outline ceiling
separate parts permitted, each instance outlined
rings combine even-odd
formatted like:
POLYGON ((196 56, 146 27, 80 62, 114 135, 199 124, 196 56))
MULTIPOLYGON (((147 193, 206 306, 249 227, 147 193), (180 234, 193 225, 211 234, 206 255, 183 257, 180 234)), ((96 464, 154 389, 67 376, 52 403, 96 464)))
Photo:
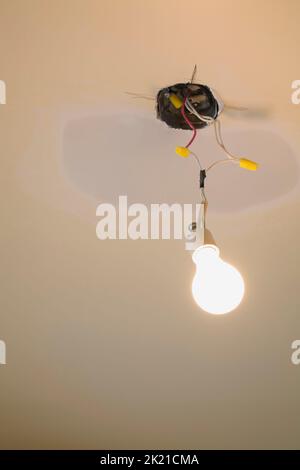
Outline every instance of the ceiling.
MULTIPOLYGON (((1 448, 208 448, 300 448, 299 400, 300 368, 291 364, 291 342, 300 337, 299 294, 299 221, 300 107, 291 103, 291 82, 299 78, 300 5, 297 0, 230 1, 125 0, 44 0, 0 0, 1 62, 0 77, 7 85, 7 105, 0 105, 1 170, 1 270, 2 282, 0 336, 7 344, 7 365, 0 369, 1 448), (224 139, 232 150, 260 163, 259 173, 249 173, 230 166, 217 168, 208 179, 209 223, 224 258, 240 269, 246 283, 246 296, 241 306, 229 315, 217 317, 204 314, 193 302, 190 291, 194 267, 182 241, 99 241, 95 235, 97 203, 116 201, 119 194, 127 194, 130 202, 198 202, 196 162, 179 158, 174 151, 175 145, 184 145, 188 133, 174 131, 155 119, 154 101, 132 98, 126 91, 154 96, 159 88, 190 79, 195 62, 198 66, 197 80, 216 89, 227 104, 248 107, 251 112, 224 114, 222 119, 224 139)), ((205 165, 222 156, 215 143, 211 129, 200 131, 195 148, 205 165)))

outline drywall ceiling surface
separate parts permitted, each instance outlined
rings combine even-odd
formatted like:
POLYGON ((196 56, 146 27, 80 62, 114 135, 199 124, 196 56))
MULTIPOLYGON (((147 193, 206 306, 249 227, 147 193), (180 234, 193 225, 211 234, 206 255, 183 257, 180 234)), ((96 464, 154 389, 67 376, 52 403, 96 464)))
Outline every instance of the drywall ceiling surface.
MULTIPOLYGON (((1 448, 300 448, 299 400, 300 368, 291 364, 291 342, 300 337, 299 302, 299 223, 300 107, 291 103, 291 82, 299 78, 300 4, 296 1, 209 1, 139 0, 1 1, 0 31, 1 78, 7 84, 7 104, 0 106, 2 216, 1 245, 1 302, 0 335, 8 345, 8 364, 0 369, 1 448), (223 138, 232 151, 261 163, 258 173, 248 173, 230 165, 217 167, 207 178, 208 217, 224 258, 241 270, 247 286, 243 304, 229 316, 211 317, 197 308, 190 294, 194 265, 182 241, 101 241, 96 238, 96 206, 101 202, 116 202, 119 195, 126 194, 130 202, 198 202, 198 167, 192 159, 181 159, 174 152, 175 145, 184 145, 190 132, 174 131, 156 119, 154 101, 132 98, 126 91, 154 96, 164 86, 190 79, 194 64, 198 64, 197 80, 216 89, 227 104, 249 107, 250 112, 223 115, 223 138)), ((210 128, 200 131, 194 148, 205 165, 222 156, 210 128)))

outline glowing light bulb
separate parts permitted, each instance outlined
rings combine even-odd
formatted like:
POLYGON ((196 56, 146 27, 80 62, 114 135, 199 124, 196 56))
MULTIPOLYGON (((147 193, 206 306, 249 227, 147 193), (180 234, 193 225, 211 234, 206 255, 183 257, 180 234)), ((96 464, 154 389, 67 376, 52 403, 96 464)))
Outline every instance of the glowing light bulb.
POLYGON ((243 297, 245 288, 243 278, 237 269, 222 260, 219 256, 219 249, 214 245, 204 245, 197 248, 193 254, 193 260, 196 265, 196 273, 192 285, 192 291, 194 299, 201 309, 209 313, 216 314, 223 314, 228 313, 236 308, 240 303, 243 297))

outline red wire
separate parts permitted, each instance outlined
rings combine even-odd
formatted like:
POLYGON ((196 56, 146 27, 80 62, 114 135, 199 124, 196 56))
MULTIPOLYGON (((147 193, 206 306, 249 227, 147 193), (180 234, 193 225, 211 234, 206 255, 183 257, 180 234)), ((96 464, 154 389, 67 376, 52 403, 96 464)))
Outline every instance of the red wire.
POLYGON ((197 131, 196 129, 190 121, 186 115, 185 110, 185 106, 187 98, 186 96, 184 99, 183 105, 181 107, 181 113, 184 119, 189 126, 193 131, 193 133, 192 137, 188 143, 185 147, 188 148, 193 142, 196 137, 197 133, 197 131))

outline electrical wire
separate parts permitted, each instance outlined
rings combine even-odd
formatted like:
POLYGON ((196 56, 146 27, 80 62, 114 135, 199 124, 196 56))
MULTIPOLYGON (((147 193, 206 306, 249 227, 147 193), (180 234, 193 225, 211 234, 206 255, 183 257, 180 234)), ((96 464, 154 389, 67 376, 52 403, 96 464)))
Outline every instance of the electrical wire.
POLYGON ((240 161, 231 159, 225 158, 227 159, 219 160, 214 162, 208 167, 206 169, 207 172, 216 166, 216 165, 226 163, 237 163, 240 161))
POLYGON ((190 151, 190 154, 194 157, 197 162, 199 166, 200 170, 203 170, 203 168, 200 162, 199 158, 194 152, 190 151))
POLYGON ((224 108, 227 109, 237 111, 242 111, 240 112, 247 111, 250 109, 246 107, 242 107, 233 105, 226 103, 224 103, 224 108))
POLYGON ((207 166, 206 171, 208 171, 215 167, 216 165, 225 163, 229 162, 234 163, 239 163, 239 158, 230 153, 225 146, 222 135, 221 129, 221 125, 219 120, 214 120, 214 127, 216 140, 218 144, 226 154, 227 158, 222 160, 218 160, 214 162, 208 167, 207 166))
POLYGON ((193 131, 193 133, 192 137, 188 143, 185 147, 187 148, 192 144, 196 137, 197 133, 197 131, 193 124, 190 121, 186 115, 185 110, 186 102, 188 97, 185 97, 184 100, 183 104, 180 109, 181 111, 181 113, 185 121, 193 131))
POLYGON ((195 64, 194 67, 192 75, 190 82, 192 85, 194 81, 197 73, 197 64, 195 64))
POLYGON ((216 139, 218 144, 223 150, 227 156, 230 160, 234 160, 239 161, 239 158, 229 152, 225 146, 222 135, 221 126, 221 124, 219 120, 215 120, 214 123, 214 127, 216 139))
MULTIPOLYGON (((232 163, 240 163, 240 158, 234 155, 228 151, 224 143, 222 133, 221 124, 219 120, 214 118, 210 116, 201 115, 195 108, 187 95, 184 99, 183 105, 181 107, 181 113, 185 121, 193 131, 193 136, 185 147, 187 148, 191 145, 195 138, 197 134, 196 128, 194 126, 187 117, 185 112, 185 108, 192 114, 198 118, 201 121, 209 125, 213 123, 214 125, 214 130, 217 143, 222 149, 225 153, 227 158, 221 160, 215 161, 205 169, 205 173, 209 171, 216 166, 220 164, 231 162, 232 163)), ((201 203, 202 208, 201 217, 201 221, 200 225, 205 228, 205 215, 207 204, 207 199, 205 193, 204 187, 200 187, 201 203)), ((193 156, 197 162, 199 166, 201 171, 203 171, 202 166, 198 157, 195 153, 190 151, 193 156)), ((228 109, 233 109, 236 107, 226 105, 228 109)), ((241 110, 245 110, 244 108, 235 108, 241 110)))
MULTIPOLYGON (((208 171, 215 167, 216 165, 225 163, 230 162, 235 163, 239 163, 239 158, 230 153, 225 146, 222 135, 220 121, 213 119, 215 118, 200 115, 195 109, 187 97, 186 104, 186 108, 199 119, 208 124, 214 123, 214 127, 216 140, 218 144, 222 149, 225 153, 227 157, 226 159, 220 160, 213 162, 210 166, 205 169, 208 171)), ((191 152, 198 162, 200 168, 202 168, 199 159, 196 154, 191 152)))
POLYGON ((206 197, 204 188, 200 188, 200 192, 202 200, 199 202, 202 204, 207 204, 207 199, 206 197))
MULTIPOLYGON (((199 113, 197 111, 190 101, 188 97, 187 97, 185 101, 184 105, 188 110, 190 112, 194 115, 200 120, 208 125, 214 123, 214 128, 216 140, 218 144, 222 149, 225 153, 228 159, 230 160, 239 161, 239 158, 229 152, 225 145, 223 140, 221 128, 221 124, 219 120, 215 119, 210 116, 206 116, 202 115, 199 113)), ((215 162, 209 167, 210 169, 218 163, 224 162, 227 160, 220 160, 222 161, 215 162)))
MULTIPOLYGON (((226 153, 227 158, 225 159, 214 161, 211 165, 207 167, 205 171, 209 171, 217 165, 229 162, 234 163, 239 163, 240 158, 236 156, 229 152, 224 143, 222 133, 221 124, 219 120, 214 118, 210 116, 201 115, 195 108, 190 101, 188 96, 185 96, 183 104, 181 108, 181 113, 185 121, 193 131, 193 136, 185 147, 187 148, 191 145, 195 138, 197 134, 196 128, 194 126, 190 121, 187 116, 185 112, 185 108, 192 114, 196 116, 199 120, 209 125, 213 123, 214 125, 214 130, 217 143, 222 149, 226 153)), ((205 193, 204 188, 200 188, 201 198, 202 199, 201 203, 206 205, 207 201, 205 193)), ((200 170, 203 170, 202 166, 198 157, 195 153, 190 151, 190 152, 198 163, 200 170)))
POLYGON ((195 115, 198 119, 207 124, 211 124, 214 120, 215 119, 209 116, 206 116, 199 114, 188 98, 187 97, 186 104, 187 105, 185 105, 189 112, 195 115))
POLYGON ((156 98, 152 96, 140 93, 131 92, 125 91, 124 93, 132 97, 132 98, 143 99, 148 100, 155 101, 156 98))

